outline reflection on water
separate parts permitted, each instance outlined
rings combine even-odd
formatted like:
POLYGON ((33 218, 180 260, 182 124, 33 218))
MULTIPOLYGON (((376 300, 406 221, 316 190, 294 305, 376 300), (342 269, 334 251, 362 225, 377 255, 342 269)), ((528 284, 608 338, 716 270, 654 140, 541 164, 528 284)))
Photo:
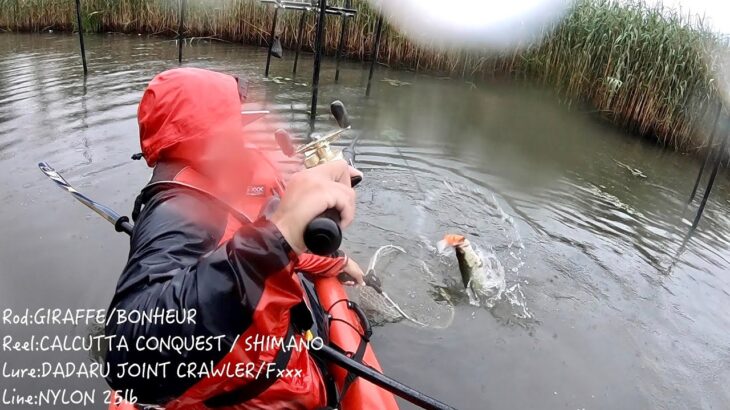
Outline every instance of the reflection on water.
MULTIPOLYGON (((356 135, 362 135, 358 158, 366 178, 359 191, 358 219, 346 239, 347 249, 364 265, 376 248, 391 242, 407 249, 407 255, 394 255, 379 268, 393 298, 425 319, 449 325, 423 329, 401 322, 379 326, 373 340, 389 374, 461 408, 562 408, 723 408, 730 399, 730 318, 726 312, 730 294, 729 189, 726 176, 720 179, 698 231, 670 272, 666 273, 689 225, 681 214, 699 164, 692 158, 669 152, 617 132, 579 114, 567 112, 540 92, 501 85, 474 86, 457 81, 393 71, 378 74, 371 99, 363 98, 367 72, 358 64, 345 65, 339 84, 333 84, 333 64, 324 64, 317 132, 335 127, 324 106, 336 97, 347 103, 356 135), (463 233, 496 258, 504 268, 507 293, 491 310, 468 305, 454 257, 437 254, 432 245, 446 233, 463 233)), ((108 35, 88 38, 90 77, 82 79, 75 38, 67 35, 4 35, 0 35, 0 222, 4 226, 0 251, 0 299, 5 307, 21 308, 41 306, 106 307, 129 245, 97 217, 54 188, 34 167, 38 161, 47 160, 83 192, 125 212, 149 174, 144 164, 128 160, 137 150, 136 105, 146 84, 155 73, 175 66, 176 49, 165 39, 108 35)), ((278 124, 302 135, 307 133, 310 71, 291 77, 289 61, 275 62, 269 82, 261 78, 265 50, 226 44, 200 44, 185 49, 186 65, 212 68, 251 77, 251 109, 271 109, 278 124)), ((60 385, 58 380, 20 380, 19 390, 60 385)), ((39 360, 85 360, 74 354, 38 355, 39 360)), ((67 381, 68 386, 103 386, 102 381, 67 381)), ((59 327, 57 334, 84 334, 88 329, 59 327)), ((33 333, 29 328, 14 328, 9 332, 19 337, 33 333)), ((18 356, 1 359, 18 365, 30 359, 18 356)), ((265 136, 268 129, 254 123, 252 132, 265 136)))

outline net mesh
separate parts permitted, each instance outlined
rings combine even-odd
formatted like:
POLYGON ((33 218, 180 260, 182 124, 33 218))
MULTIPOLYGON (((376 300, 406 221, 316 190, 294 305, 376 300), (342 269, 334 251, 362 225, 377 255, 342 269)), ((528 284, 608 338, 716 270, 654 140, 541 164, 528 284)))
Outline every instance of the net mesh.
POLYGON ((368 269, 378 276, 382 282, 384 292, 387 296, 380 294, 371 287, 365 287, 357 288, 356 294, 357 302, 363 309, 374 324, 381 324, 403 320, 415 325, 436 328, 444 328, 449 326, 454 316, 454 308, 450 297, 444 292, 438 292, 439 287, 432 287, 436 279, 423 260, 413 262, 413 256, 409 255, 402 247, 391 245, 380 246, 371 258, 368 269), (393 275, 398 275, 400 280, 408 279, 409 287, 400 287, 392 286, 393 275))

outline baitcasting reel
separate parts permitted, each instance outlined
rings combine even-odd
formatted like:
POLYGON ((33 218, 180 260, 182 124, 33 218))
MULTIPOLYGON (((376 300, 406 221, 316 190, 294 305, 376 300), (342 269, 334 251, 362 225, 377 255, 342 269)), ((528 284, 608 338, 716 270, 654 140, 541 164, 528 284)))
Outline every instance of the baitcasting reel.
MULTIPOLYGON (((285 155, 291 157, 297 154, 303 154, 305 167, 310 168, 335 160, 343 159, 354 167, 354 149, 341 150, 330 146, 335 141, 347 130, 351 128, 348 115, 343 103, 339 100, 331 103, 330 109, 338 124, 340 129, 321 137, 313 137, 312 141, 297 148, 293 145, 290 135, 284 130, 276 130, 275 135, 276 141, 285 155)), ((342 239, 342 234, 340 226, 340 213, 335 209, 328 209, 309 223, 304 231, 304 241, 309 251, 315 254, 324 256, 333 254, 339 249, 342 239)), ((351 178, 351 187, 355 186, 363 179, 359 176, 351 178)))
POLYGON ((335 160, 343 159, 342 151, 336 148, 332 148, 330 144, 338 139, 339 137, 346 129, 340 129, 322 137, 314 136, 313 141, 298 148, 295 152, 296 154, 304 153, 304 164, 306 168, 311 168, 324 163, 335 160))
POLYGON ((285 130, 280 129, 275 132, 277 142, 285 155, 291 157, 297 154, 304 154, 304 164, 306 168, 312 168, 318 165, 335 160, 344 159, 349 160, 343 157, 342 150, 331 147, 331 143, 335 142, 343 133, 351 128, 348 114, 344 105, 341 101, 338 100, 331 103, 330 108, 332 114, 340 127, 340 129, 323 136, 316 135, 312 136, 312 141, 295 149, 290 136, 285 130))

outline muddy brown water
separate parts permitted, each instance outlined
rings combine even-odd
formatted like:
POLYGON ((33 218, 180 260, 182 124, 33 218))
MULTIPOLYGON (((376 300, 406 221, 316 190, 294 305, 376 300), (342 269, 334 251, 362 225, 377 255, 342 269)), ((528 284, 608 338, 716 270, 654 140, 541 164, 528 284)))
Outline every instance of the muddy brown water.
MULTIPOLYGON (((670 152, 605 126, 583 114, 567 111, 542 93, 509 86, 481 85, 379 68, 371 99, 363 98, 367 66, 346 63, 339 84, 334 83, 333 61, 323 65, 319 132, 335 126, 326 113, 326 102, 338 98, 348 104, 356 135, 361 135, 358 160, 366 178, 359 192, 358 220, 346 237, 346 246, 364 266, 374 249, 389 242, 409 247, 409 257, 381 267, 391 293, 413 309, 431 304, 437 288, 454 296, 453 317, 445 329, 415 327, 403 321, 377 326, 373 342, 388 374, 461 409, 596 409, 653 408, 722 409, 730 404, 730 241, 730 188, 725 175, 720 178, 697 233, 677 258, 677 251, 689 226, 681 215, 699 165, 698 159, 670 152), (506 284, 519 294, 513 299, 504 298, 491 309, 472 306, 459 298, 458 271, 451 257, 436 255, 430 247, 447 232, 466 234, 481 247, 494 253, 506 270, 506 284)), ((125 214, 150 173, 143 163, 128 160, 137 149, 136 105, 147 82, 155 73, 177 65, 174 43, 162 38, 113 35, 88 36, 90 76, 83 81, 76 37, 60 34, 25 35, 1 34, 0 47, 0 308, 17 310, 42 307, 106 308, 128 250, 127 239, 51 184, 35 165, 46 160, 83 192, 125 214)), ((249 76, 255 108, 270 109, 277 124, 304 135, 307 131, 311 56, 305 56, 298 76, 290 75, 292 54, 272 63, 272 81, 262 79, 265 50, 229 44, 198 43, 185 47, 185 65, 211 68, 249 76)), ((2 391, 28 394, 44 388, 105 389, 102 379, 2 378, 2 391)), ((13 367, 39 367, 42 361, 89 362, 89 352, 39 353, 1 351, 1 362, 13 367)), ((84 335, 94 330, 84 326, 33 327, 3 324, 1 334, 19 339, 41 334, 84 335)))

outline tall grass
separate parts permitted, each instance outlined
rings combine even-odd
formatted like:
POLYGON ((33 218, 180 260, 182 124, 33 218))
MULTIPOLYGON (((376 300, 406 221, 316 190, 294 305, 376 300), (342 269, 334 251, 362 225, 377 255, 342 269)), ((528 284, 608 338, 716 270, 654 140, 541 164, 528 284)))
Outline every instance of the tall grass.
POLYGON ((658 7, 651 8, 640 2, 620 4, 611 0, 580 1, 572 12, 541 45, 528 48, 522 53, 523 61, 518 67, 519 75, 557 89, 570 100, 581 100, 588 103, 616 124, 643 135, 655 135, 665 144, 680 149, 693 149, 704 144, 711 116, 720 100, 714 73, 724 69, 714 57, 716 46, 728 47, 727 40, 711 32, 699 17, 691 17, 658 7))
MULTIPOLYGON (((727 40, 712 33, 702 20, 643 3, 612 0, 578 0, 566 18, 547 30, 543 41, 500 54, 437 49, 413 43, 391 27, 386 27, 378 59, 387 65, 475 79, 500 77, 524 80, 556 91, 568 105, 587 104, 613 123, 632 132, 655 137, 663 144, 681 150, 699 149, 705 145, 711 114, 719 100, 712 70, 717 69, 711 49, 720 46, 727 47, 727 40)), ((255 0, 189 0, 184 35, 262 45, 266 42, 273 12, 255 0)), ((173 35, 177 27, 178 2, 174 0, 83 0, 83 29, 89 31, 109 31, 173 35)), ((74 0, 0 0, 0 29, 17 31, 74 30, 74 0)), ((377 14, 364 0, 354 0, 354 6, 359 12, 353 23, 348 25, 346 51, 350 59, 371 59, 377 14)), ((279 31, 284 46, 294 46, 299 13, 285 12, 280 15, 279 31)), ((340 19, 330 17, 325 38, 325 50, 332 54, 337 46, 340 19)), ((313 46, 315 16, 310 12, 305 31, 305 49, 313 46)))

